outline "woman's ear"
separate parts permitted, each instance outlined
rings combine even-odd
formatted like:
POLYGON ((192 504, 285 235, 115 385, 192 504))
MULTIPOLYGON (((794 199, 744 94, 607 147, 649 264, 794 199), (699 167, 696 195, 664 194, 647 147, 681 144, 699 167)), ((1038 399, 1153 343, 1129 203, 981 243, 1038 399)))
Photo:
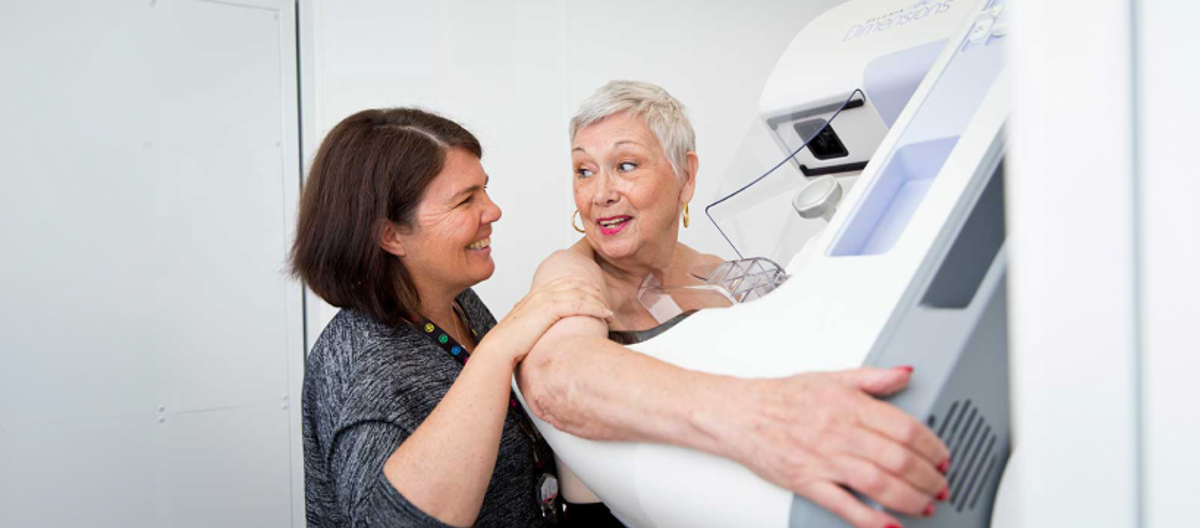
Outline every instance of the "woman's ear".
POLYGON ((406 257, 407 251, 404 242, 404 235, 400 232, 400 228, 390 222, 384 221, 380 225, 381 234, 380 239, 380 247, 386 252, 398 257, 406 257))
POLYGON ((695 152, 689 151, 687 154, 686 167, 684 167, 685 173, 685 177, 681 191, 681 202, 687 203, 692 200, 695 190, 696 180, 699 164, 698 157, 695 152))

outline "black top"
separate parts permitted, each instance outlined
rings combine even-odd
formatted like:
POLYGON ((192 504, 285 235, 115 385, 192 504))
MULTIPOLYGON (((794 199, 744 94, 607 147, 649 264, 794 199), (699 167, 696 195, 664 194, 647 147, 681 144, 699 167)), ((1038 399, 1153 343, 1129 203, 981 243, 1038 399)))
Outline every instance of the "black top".
MULTIPOLYGON (((462 370, 462 366, 430 339, 408 324, 384 325, 356 311, 343 308, 326 327, 307 358, 303 399, 303 417, 307 518, 309 528, 337 528, 355 526, 422 527, 447 526, 416 508, 387 481, 382 471, 384 462, 436 407, 462 370)), ((534 495, 537 478, 533 456, 535 446, 510 411, 505 421, 496 464, 475 527, 535 527, 551 525, 542 516, 534 495)), ((466 290, 457 299, 480 340, 497 322, 472 290, 466 290)), ((553 460, 551 451, 539 446, 539 459, 553 460)))
POLYGON ((607 335, 610 340, 622 345, 631 345, 640 343, 648 340, 668 330, 693 314, 698 310, 689 310, 673 317, 665 322, 649 329, 633 331, 623 330, 610 330, 607 335))

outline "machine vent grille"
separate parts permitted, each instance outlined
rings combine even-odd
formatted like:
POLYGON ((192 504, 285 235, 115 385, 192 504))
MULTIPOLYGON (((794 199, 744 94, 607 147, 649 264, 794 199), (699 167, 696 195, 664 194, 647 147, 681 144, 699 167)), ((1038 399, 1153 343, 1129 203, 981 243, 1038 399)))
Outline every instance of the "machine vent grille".
POLYGON ((927 421, 930 428, 935 431, 950 450, 952 465, 948 478, 950 488, 952 492, 951 505, 958 511, 975 508, 991 474, 999 463, 999 454, 995 452, 997 437, 978 407, 973 406, 970 399, 954 401, 943 417, 930 416, 927 421))

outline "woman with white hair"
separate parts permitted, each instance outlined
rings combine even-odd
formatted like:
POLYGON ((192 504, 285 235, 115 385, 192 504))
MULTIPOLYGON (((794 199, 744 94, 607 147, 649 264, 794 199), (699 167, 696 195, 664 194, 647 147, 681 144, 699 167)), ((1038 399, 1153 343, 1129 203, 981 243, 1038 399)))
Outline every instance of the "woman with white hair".
MULTIPOLYGON (((608 321, 592 317, 567 317, 556 321, 522 360, 517 378, 531 411, 560 430, 588 439, 666 443, 699 450, 734 460, 768 480, 820 504, 859 528, 894 528, 902 524, 889 513, 866 506, 847 489, 854 490, 893 511, 914 516, 933 516, 936 501, 945 501, 950 493, 945 476, 950 463, 947 449, 929 429, 901 411, 874 398, 901 391, 908 383, 912 367, 801 374, 787 378, 750 380, 687 371, 620 346, 609 339, 610 332, 648 330, 658 323, 637 298, 637 289, 649 275, 667 284, 676 283, 694 266, 721 261, 678 242, 679 225, 687 226, 699 166, 694 135, 683 106, 661 87, 641 82, 613 81, 602 87, 584 103, 570 124, 575 212, 571 223, 585 236, 577 243, 546 258, 535 275, 534 289, 566 277, 585 281, 600 288, 615 316, 608 321)), ((575 503, 598 501, 567 469, 559 467, 569 520, 575 503)), ((699 307, 680 305, 682 311, 699 307)))

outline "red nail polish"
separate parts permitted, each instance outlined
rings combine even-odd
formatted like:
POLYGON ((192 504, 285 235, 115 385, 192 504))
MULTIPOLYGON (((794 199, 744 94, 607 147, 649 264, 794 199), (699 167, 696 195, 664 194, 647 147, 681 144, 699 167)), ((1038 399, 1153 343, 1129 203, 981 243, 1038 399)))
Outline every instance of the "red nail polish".
POLYGON ((900 525, 894 524, 889 524, 889 525, 884 528, 904 528, 900 525))
POLYGON ((950 464, 950 460, 946 459, 936 467, 941 473, 945 474, 948 472, 950 464))
POLYGON ((897 369, 907 371, 905 372, 911 373, 915 370, 913 366, 904 365, 906 366, 900 366, 894 367, 897 369))
POLYGON ((932 502, 928 504, 923 513, 924 517, 931 517, 935 514, 936 508, 932 502))
POLYGON ((948 500, 950 492, 948 485, 936 496, 936 500, 944 502, 948 500))

